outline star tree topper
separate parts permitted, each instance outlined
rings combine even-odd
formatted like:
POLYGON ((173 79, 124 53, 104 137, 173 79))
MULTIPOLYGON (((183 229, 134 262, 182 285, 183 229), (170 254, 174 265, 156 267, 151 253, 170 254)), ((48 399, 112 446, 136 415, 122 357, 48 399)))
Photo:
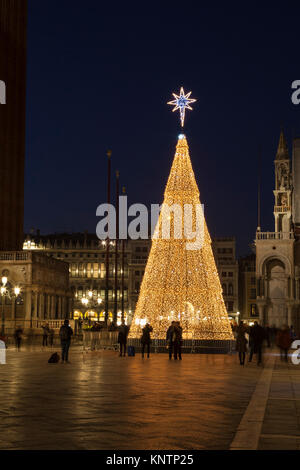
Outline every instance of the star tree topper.
POLYGON ((180 114, 181 126, 184 127, 185 113, 185 109, 188 109, 193 110, 193 109, 190 105, 190 103, 196 102, 196 99, 191 99, 189 98, 192 92, 185 94, 183 87, 181 87, 179 96, 174 93, 172 93, 175 99, 175 100, 168 102, 167 104, 175 106, 173 110, 172 109, 173 112, 179 109, 180 110, 180 114))

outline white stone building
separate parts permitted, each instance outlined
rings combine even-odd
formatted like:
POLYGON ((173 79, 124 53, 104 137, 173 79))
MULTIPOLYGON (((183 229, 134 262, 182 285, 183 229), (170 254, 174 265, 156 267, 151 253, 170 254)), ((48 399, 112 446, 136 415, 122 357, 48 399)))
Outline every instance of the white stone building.
POLYGON ((260 227, 257 228, 255 244, 256 248, 256 262, 257 296, 256 302, 258 307, 260 320, 262 324, 281 326, 283 324, 293 325, 296 329, 300 329, 300 303, 299 299, 300 259, 300 139, 294 139, 293 146, 292 162, 291 162, 286 141, 282 130, 281 132, 275 162, 274 216, 274 232, 262 232, 260 227))

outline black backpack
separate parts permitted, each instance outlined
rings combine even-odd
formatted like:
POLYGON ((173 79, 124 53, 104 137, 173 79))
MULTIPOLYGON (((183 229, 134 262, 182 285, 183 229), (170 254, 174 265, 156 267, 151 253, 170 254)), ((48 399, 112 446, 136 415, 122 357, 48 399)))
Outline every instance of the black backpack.
POLYGON ((48 363, 58 363, 60 359, 60 357, 57 352, 56 352, 52 354, 48 361, 48 363))

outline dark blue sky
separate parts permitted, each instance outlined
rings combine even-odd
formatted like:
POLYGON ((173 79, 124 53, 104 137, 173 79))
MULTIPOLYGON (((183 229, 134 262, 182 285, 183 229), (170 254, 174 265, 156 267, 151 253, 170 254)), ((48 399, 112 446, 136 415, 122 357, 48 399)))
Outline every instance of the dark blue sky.
POLYGON ((182 85, 197 98, 193 112, 188 112, 186 129, 192 161, 205 210, 209 229, 213 236, 236 236, 240 254, 248 252, 248 245, 253 239, 257 223, 257 158, 259 145, 262 150, 262 229, 273 230, 273 163, 282 123, 290 146, 293 133, 300 136, 300 107, 291 103, 291 82, 300 78, 299 33, 300 9, 246 7, 240 8, 201 8, 188 10, 182 18, 177 8, 140 10, 112 8, 106 11, 99 0, 29 0, 28 57, 27 154, 25 196, 25 229, 40 228, 42 232, 95 230, 97 219, 95 215, 96 206, 106 200, 106 149, 111 148, 113 152, 113 170, 120 170, 121 183, 125 185, 131 202, 161 203, 177 140, 179 118, 166 103, 182 85))

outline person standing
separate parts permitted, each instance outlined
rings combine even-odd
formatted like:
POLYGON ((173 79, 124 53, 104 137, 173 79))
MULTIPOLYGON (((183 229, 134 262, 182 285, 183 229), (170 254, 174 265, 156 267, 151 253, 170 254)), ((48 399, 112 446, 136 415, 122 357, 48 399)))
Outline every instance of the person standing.
POLYGON ((175 326, 176 321, 172 321, 172 322, 167 331, 166 337, 167 345, 168 343, 169 355, 169 359, 172 359, 172 357, 174 349, 174 342, 176 337, 175 326))
POLYGON ((175 323, 175 332, 174 351, 174 360, 177 360, 177 355, 180 361, 181 359, 182 361, 182 328, 179 321, 175 323))
POLYGON ((45 347, 43 346, 48 346, 48 342, 49 330, 50 332, 48 323, 46 323, 46 324, 42 326, 43 332, 43 339, 42 346, 45 347))
POLYGON ((14 338, 15 336, 15 341, 17 350, 20 351, 22 338, 23 331, 21 327, 19 326, 15 331, 14 338))
POLYGON ((119 345, 120 343, 120 352, 119 356, 121 357, 124 356, 125 358, 126 354, 127 338, 129 330, 129 329, 125 323, 124 321, 123 321, 119 329, 118 340, 119 345))
POLYGON ((277 346, 280 348, 280 354, 281 360, 286 360, 284 361, 288 362, 288 352, 292 343, 290 331, 289 327, 287 325, 283 325, 281 329, 278 331, 276 341, 277 346))
POLYGON ((73 331, 70 325, 69 326, 69 321, 70 320, 66 319, 60 329, 59 334, 61 342, 62 354, 62 358, 61 363, 65 363, 63 362, 69 363, 68 357, 70 345, 71 343, 71 338, 73 335, 73 331))
POLYGON ((153 330, 153 328, 147 323, 143 329, 142 332, 141 342, 142 346, 142 358, 144 358, 144 356, 146 345, 147 347, 147 358, 151 357, 150 356, 150 351, 151 337, 151 333, 153 330))
POLYGON ((246 332, 246 329, 242 320, 240 323, 236 331, 237 335, 236 340, 236 350, 238 351, 239 355, 240 365, 244 365, 245 361, 245 357, 247 350, 247 340, 245 336, 246 332))

